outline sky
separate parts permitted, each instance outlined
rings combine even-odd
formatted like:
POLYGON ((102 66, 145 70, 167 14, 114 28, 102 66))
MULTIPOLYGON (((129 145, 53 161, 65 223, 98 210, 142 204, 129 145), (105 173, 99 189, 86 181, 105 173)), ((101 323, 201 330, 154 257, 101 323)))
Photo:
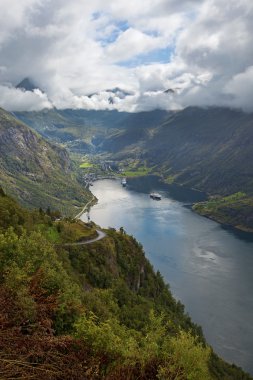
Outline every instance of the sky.
POLYGON ((253 111, 253 1, 249 0, 62 0, 0 0, 0 106, 11 111, 29 111, 55 107, 61 109, 67 108, 80 109, 114 109, 132 112, 156 109, 181 109, 188 106, 222 106, 240 108, 248 112, 253 111), (25 77, 31 78, 38 88, 33 91, 25 91, 14 87, 25 77), (118 87, 123 91, 110 91, 118 87))

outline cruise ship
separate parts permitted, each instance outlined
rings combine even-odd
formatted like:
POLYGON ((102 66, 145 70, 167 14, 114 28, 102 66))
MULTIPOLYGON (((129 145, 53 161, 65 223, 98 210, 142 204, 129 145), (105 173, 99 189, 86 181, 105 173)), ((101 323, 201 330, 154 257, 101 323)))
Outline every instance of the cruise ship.
POLYGON ((150 198, 152 198, 154 200, 161 200, 161 198, 162 198, 160 194, 156 193, 152 192, 154 193, 150 193, 150 198))

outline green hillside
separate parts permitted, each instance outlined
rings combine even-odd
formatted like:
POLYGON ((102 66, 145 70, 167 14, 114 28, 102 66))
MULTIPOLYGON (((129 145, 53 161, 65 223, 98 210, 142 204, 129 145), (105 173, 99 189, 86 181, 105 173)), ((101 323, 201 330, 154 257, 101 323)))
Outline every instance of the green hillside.
POLYGON ((149 161, 162 167, 165 175, 175 175, 178 182, 190 187, 196 187, 212 194, 218 193, 224 195, 240 191, 253 193, 253 168, 251 164, 253 157, 253 115, 238 111, 220 108, 201 109, 192 107, 172 114, 165 123, 156 128, 151 138, 147 141, 145 154, 149 161))
POLYGON ((250 380, 250 377, 235 366, 228 365, 216 356, 206 344, 199 327, 193 324, 184 311, 183 305, 175 300, 160 274, 155 272, 145 256, 141 246, 132 236, 126 235, 123 229, 116 231, 112 229, 106 231, 107 237, 95 243, 81 246, 72 243, 94 236, 95 226, 86 224, 69 219, 55 221, 55 215, 49 212, 25 210, 0 190, 0 300, 1 304, 0 317, 1 324, 0 341, 0 372, 3 379, 94 379, 120 379, 124 380, 149 379, 169 380, 182 379, 201 380, 205 379, 250 380))
POLYGON ((249 232, 253 232, 253 197, 247 196, 245 193, 239 192, 229 196, 223 197, 211 197, 208 201, 199 203, 193 206, 193 209, 200 214, 215 220, 221 223, 231 225, 241 230, 249 232))
POLYGON ((90 193, 83 188, 77 181, 73 169, 73 165, 66 150, 58 146, 51 144, 18 120, 9 113, 0 108, 0 183, 7 193, 16 197, 23 204, 30 207, 37 207, 57 209, 64 213, 77 213, 80 209, 91 197, 90 193))

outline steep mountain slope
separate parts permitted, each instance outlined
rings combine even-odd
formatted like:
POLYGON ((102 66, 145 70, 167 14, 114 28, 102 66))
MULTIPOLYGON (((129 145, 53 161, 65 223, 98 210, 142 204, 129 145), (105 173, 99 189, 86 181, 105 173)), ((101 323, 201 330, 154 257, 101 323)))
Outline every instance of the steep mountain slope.
POLYGON ((104 139, 100 144, 100 150, 112 152, 117 153, 123 150, 132 146, 141 150, 143 143, 145 147, 145 141, 149 139, 150 130, 158 126, 162 123, 165 122, 169 115, 168 111, 160 110, 154 110, 152 111, 134 113, 128 114, 126 118, 120 124, 121 128, 118 133, 111 134, 104 139))
POLYGON ((0 108, 0 180, 1 184, 7 193, 14 195, 24 204, 28 206, 45 207, 50 207, 58 209, 64 212, 69 211, 73 213, 76 207, 81 207, 87 200, 90 196, 88 192, 84 190, 74 177, 70 160, 67 151, 59 147, 50 144, 10 114, 0 108))
POLYGON ((159 272, 155 273, 151 265, 146 258, 141 246, 132 236, 128 236, 123 230, 117 231, 113 229, 106 230, 107 237, 91 245, 63 244, 70 241, 74 243, 81 235, 88 236, 95 230, 93 225, 67 219, 55 221, 51 214, 36 210, 30 211, 23 209, 0 189, 0 319, 1 323, 0 346, 0 371, 2 379, 81 380, 155 380, 191 379, 196 380, 252 380, 252 378, 234 365, 228 364, 216 356, 210 347, 206 344, 199 327, 192 323, 182 304, 174 299, 168 287, 164 282, 159 272))
POLYGON ((228 194, 242 190, 249 193, 253 193, 253 115, 234 110, 219 108, 202 109, 198 108, 188 108, 182 111, 172 114, 166 122, 154 130, 151 138, 145 144, 145 157, 152 163, 163 167, 164 174, 175 176, 178 182, 191 187, 196 187, 211 193, 228 194))

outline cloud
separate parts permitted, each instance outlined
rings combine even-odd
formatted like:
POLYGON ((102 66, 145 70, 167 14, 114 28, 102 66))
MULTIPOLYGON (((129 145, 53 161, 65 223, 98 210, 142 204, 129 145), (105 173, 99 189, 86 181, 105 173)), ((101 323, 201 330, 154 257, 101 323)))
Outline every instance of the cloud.
POLYGON ((133 28, 130 28, 125 31, 121 33, 115 42, 107 47, 105 51, 106 56, 114 62, 121 62, 132 58, 142 53, 146 53, 155 49, 166 46, 166 42, 163 38, 159 37, 153 37, 133 28))
POLYGON ((235 75, 226 85, 224 91, 230 97, 229 101, 230 105, 234 105, 243 108, 248 111, 252 111, 253 88, 253 66, 250 66, 242 73, 235 75))
POLYGON ((155 108, 178 108, 190 105, 221 105, 253 110, 252 91, 253 33, 253 3, 247 0, 186 0, 182 1, 170 0, 145 0, 145 7, 142 0, 111 0, 107 2, 96 0, 91 2, 58 0, 0 0, 1 9, 0 20, 0 105, 10 110, 24 109, 28 110, 54 106, 60 108, 66 107, 96 109, 113 108, 132 111, 155 108), (25 77, 31 77, 46 93, 23 92, 13 87, 25 77), (114 104, 108 104, 108 93, 105 89, 118 87, 136 94, 122 99, 113 94, 114 104), (163 94, 167 88, 177 89, 174 95, 163 94), (100 93, 95 96, 87 97, 92 93, 100 93))
POLYGON ((48 100, 47 95, 43 93, 38 89, 31 91, 24 91, 21 89, 17 89, 12 87, 4 86, 0 85, 1 103, 1 107, 9 111, 21 111, 25 110, 30 111, 37 111, 41 110, 45 108, 52 108, 52 103, 48 100))

